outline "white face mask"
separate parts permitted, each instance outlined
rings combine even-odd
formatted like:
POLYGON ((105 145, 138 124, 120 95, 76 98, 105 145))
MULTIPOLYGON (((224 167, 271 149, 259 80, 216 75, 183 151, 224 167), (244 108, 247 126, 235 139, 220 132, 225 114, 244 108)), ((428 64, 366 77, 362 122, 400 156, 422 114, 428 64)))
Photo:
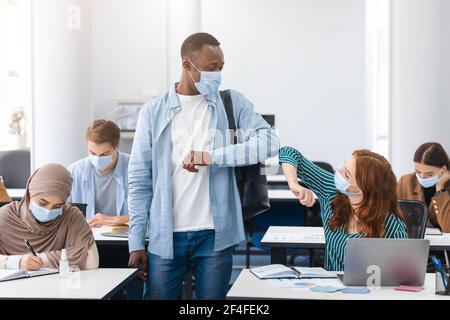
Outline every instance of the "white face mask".
POLYGON ((428 178, 421 178, 416 172, 416 177, 418 181, 423 188, 429 188, 434 186, 439 182, 441 174, 440 172, 438 175, 428 178))
POLYGON ((439 181, 439 175, 433 177, 427 178, 421 178, 417 173, 416 175, 417 179, 421 186, 425 188, 429 188, 435 186, 439 181))
POLYGON ((356 193, 348 191, 348 190, 351 185, 343 176, 339 170, 338 169, 335 173, 335 178, 334 178, 336 189, 340 192, 348 196, 348 197, 352 197, 357 195, 360 193, 356 193))
POLYGON ((221 71, 201 71, 191 62, 190 62, 193 67, 200 73, 200 81, 196 83, 189 71, 190 76, 200 94, 205 96, 213 94, 217 92, 221 84, 221 71))
POLYGON ((89 155, 90 160, 92 164, 96 169, 100 171, 103 170, 109 166, 113 161, 113 156, 111 155, 107 156, 103 156, 99 157, 97 156, 89 155))

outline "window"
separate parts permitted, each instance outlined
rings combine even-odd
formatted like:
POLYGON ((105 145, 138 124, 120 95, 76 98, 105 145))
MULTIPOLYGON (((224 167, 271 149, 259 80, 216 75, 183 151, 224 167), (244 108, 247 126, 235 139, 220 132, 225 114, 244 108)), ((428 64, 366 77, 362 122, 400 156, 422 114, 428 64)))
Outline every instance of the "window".
POLYGON ((366 48, 367 84, 368 126, 369 142, 372 150, 383 155, 389 160, 390 154, 390 50, 390 0, 366 0, 366 48))
MULTIPOLYGON (((0 55, 0 149, 14 148, 18 147, 10 137, 10 122, 13 112, 21 108, 24 112, 27 119, 21 122, 21 133, 25 133, 29 129, 30 117, 30 47, 30 0, 0 0, 0 46, 2 49, 0 55)), ((25 140, 26 147, 28 144, 25 140)))

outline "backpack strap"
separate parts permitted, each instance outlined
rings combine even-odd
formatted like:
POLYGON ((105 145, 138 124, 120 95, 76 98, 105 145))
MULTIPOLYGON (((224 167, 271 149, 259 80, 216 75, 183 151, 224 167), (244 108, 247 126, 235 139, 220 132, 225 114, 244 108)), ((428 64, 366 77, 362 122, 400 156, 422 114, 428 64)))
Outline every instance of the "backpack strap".
POLYGON ((237 144, 237 140, 236 129, 237 129, 233 110, 233 102, 232 102, 230 90, 223 90, 225 91, 220 91, 220 95, 226 112, 227 116, 228 123, 231 134, 231 142, 232 140, 234 144, 237 144))

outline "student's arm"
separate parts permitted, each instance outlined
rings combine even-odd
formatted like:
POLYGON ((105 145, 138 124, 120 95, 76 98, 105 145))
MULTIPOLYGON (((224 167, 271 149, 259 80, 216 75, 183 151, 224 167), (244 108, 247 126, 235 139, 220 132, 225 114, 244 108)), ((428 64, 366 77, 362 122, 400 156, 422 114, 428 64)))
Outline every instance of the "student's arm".
POLYGON ((150 105, 146 105, 141 110, 139 116, 128 167, 128 200, 129 222, 129 234, 128 242, 130 255, 129 262, 129 266, 135 268, 140 268, 140 272, 139 277, 146 282, 147 278, 147 257, 145 249, 145 239, 151 203, 153 195, 152 178, 152 143, 150 105))
POLYGON ((287 180, 294 184, 294 172, 299 179, 311 190, 316 194, 319 199, 324 199, 328 196, 336 193, 336 188, 334 182, 334 175, 316 165, 306 158, 297 150, 291 147, 284 147, 280 149, 279 160, 283 167, 283 171, 288 173, 287 180))
POLYGON ((444 191, 437 195, 432 198, 431 206, 433 207, 438 223, 442 231, 446 233, 450 233, 450 191, 444 191))
POLYGON ((315 201, 314 195, 312 191, 305 188, 299 185, 297 175, 296 168, 290 164, 286 163, 282 163, 282 169, 284 174, 288 182, 289 188, 298 199, 301 204, 305 206, 310 207, 314 205, 315 201))
POLYGON ((150 208, 152 197, 152 154, 151 115, 150 117, 150 105, 146 105, 142 109, 139 116, 128 167, 128 198, 129 220, 129 249, 130 253, 134 251, 140 251, 145 250, 145 240, 150 208))
MULTIPOLYGON (((82 270, 97 269, 99 265, 99 256, 97 247, 95 242, 88 248, 87 256, 84 262, 78 267, 82 270)), ((38 254, 38 256, 42 259, 43 263, 43 267, 52 268, 58 268, 60 263, 56 263, 48 258, 52 255, 60 257, 61 254, 61 250, 56 250, 52 251, 38 254)))
POLYGON ((100 213, 97 213, 91 218, 87 220, 88 223, 90 227, 106 225, 107 226, 115 226, 124 225, 128 223, 129 221, 129 215, 113 216, 108 215, 100 213))
POLYGON ((58 268, 61 255, 61 249, 66 249, 69 264, 78 266, 81 270, 86 266, 87 260, 91 254, 95 254, 95 250, 91 247, 95 244, 95 240, 91 229, 86 222, 85 218, 81 212, 77 207, 67 206, 62 217, 67 220, 56 232, 55 237, 64 239, 64 242, 61 247, 53 248, 47 251, 42 250, 37 253, 44 263, 44 267, 53 268, 58 268))
POLYGON ((84 270, 97 269, 99 266, 99 257, 98 250, 95 242, 89 249, 88 252, 88 256, 87 256, 85 264, 80 268, 84 270))
POLYGON ((25 255, 0 255, 0 269, 18 270, 31 271, 37 270, 41 269, 44 265, 42 259, 31 254, 25 255))
POLYGON ((243 134, 244 141, 237 144, 231 144, 224 147, 219 147, 212 150, 210 154, 212 159, 213 164, 221 166, 241 166, 250 165, 262 162, 268 158, 277 156, 279 148, 279 139, 275 132, 259 114, 255 112, 252 103, 241 94, 235 91, 231 91, 232 98, 235 112, 236 124, 239 131, 243 134))

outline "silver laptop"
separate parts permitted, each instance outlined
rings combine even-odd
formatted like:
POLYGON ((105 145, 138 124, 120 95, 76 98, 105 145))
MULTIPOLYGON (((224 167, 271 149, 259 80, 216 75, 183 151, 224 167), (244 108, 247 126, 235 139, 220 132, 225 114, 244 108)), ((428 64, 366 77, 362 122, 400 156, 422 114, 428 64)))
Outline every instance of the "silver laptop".
POLYGON ((345 286, 396 286, 400 285, 419 286, 423 285, 425 278, 429 249, 429 240, 419 239, 398 239, 361 238, 357 239, 348 239, 345 254, 343 282, 345 286))

